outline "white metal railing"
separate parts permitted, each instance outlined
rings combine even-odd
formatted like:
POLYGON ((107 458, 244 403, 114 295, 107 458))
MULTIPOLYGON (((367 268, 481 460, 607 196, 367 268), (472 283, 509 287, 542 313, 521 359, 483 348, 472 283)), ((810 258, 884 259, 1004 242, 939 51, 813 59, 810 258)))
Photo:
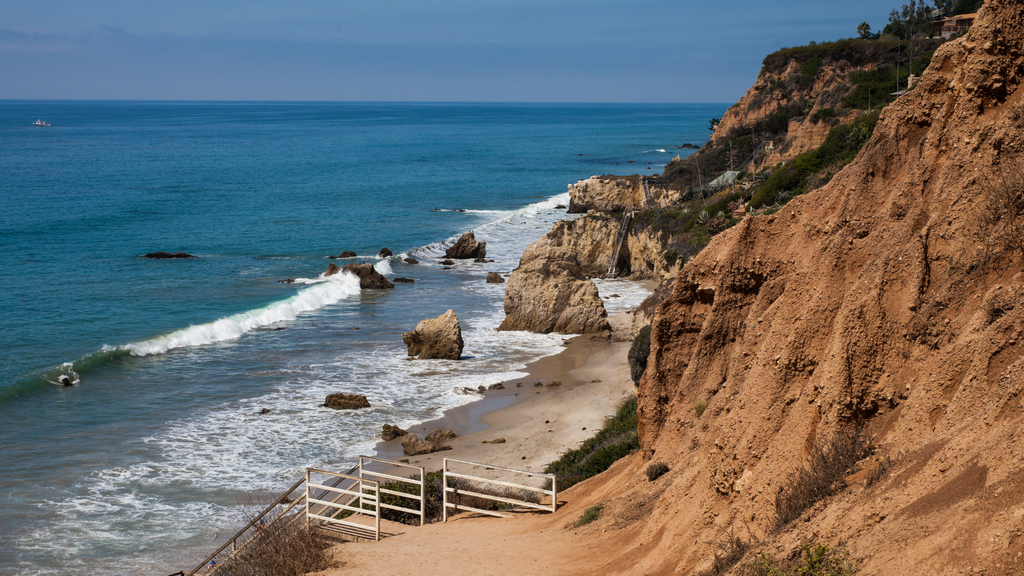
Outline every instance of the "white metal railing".
POLYGON ((443 458, 443 477, 442 481, 443 493, 443 521, 447 521, 449 507, 459 510, 465 510, 500 517, 511 517, 498 511, 480 509, 449 501, 448 494, 452 493, 458 496, 465 495, 498 502, 515 506, 545 511, 555 512, 557 507, 557 494, 556 479, 554 474, 537 473, 487 464, 448 458, 443 458), (523 475, 534 478, 542 478, 550 481, 550 488, 543 488, 449 471, 449 463, 455 463, 483 467, 487 470, 494 470, 523 475), (534 492, 552 498, 549 505, 542 504, 525 500, 473 491, 448 485, 449 478, 498 486, 534 492))
POLYGON ((379 483, 372 480, 366 480, 357 476, 308 468, 306 468, 306 519, 308 528, 314 518, 323 523, 350 527, 360 530, 366 530, 367 526, 341 518, 337 518, 338 512, 348 511, 354 514, 372 515, 374 519, 374 539, 379 541, 380 533, 379 483), (313 482, 313 474, 325 475, 351 481, 350 488, 359 488, 354 490, 313 482), (340 495, 332 500, 324 500, 328 492, 340 495), (352 497, 346 505, 339 502, 346 496, 352 497), (322 490, 316 499, 310 489, 322 490), (372 511, 363 506, 368 503, 373 506, 372 511), (314 511, 312 504, 320 505, 320 509, 314 511), (364 493, 367 488, 373 491, 372 495, 364 493), (356 500, 358 500, 358 506, 351 506, 356 500), (332 509, 337 509, 337 512, 328 512, 332 509))
POLYGON ((392 490, 383 487, 379 488, 380 494, 390 495, 411 500, 419 501, 419 510, 415 510, 385 503, 381 501, 379 506, 383 509, 389 509, 419 516, 421 527, 425 522, 425 481, 424 468, 403 463, 366 456, 360 456, 358 468, 359 477, 373 476, 377 478, 383 478, 395 482, 408 484, 419 487, 419 494, 417 495, 392 490), (410 478, 392 475, 367 469, 364 463, 368 462, 381 463, 393 467, 414 469, 418 472, 418 480, 410 478))

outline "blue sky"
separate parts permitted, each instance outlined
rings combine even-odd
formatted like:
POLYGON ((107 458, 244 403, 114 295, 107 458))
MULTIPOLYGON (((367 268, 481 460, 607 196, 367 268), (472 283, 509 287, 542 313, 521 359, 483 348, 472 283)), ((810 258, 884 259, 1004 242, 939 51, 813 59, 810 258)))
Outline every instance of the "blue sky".
POLYGON ((854 36, 857 24, 865 20, 877 30, 898 0, 760 2, 749 0, 629 0, 447 0, 324 1, 214 0, 4 0, 0 5, 0 99, 300 100, 622 102, 734 102, 755 80, 764 56, 780 47, 854 36))

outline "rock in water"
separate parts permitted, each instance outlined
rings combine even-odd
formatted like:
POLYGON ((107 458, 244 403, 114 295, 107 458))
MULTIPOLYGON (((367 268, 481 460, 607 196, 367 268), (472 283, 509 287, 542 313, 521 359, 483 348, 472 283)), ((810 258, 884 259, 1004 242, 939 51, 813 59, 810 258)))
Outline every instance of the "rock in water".
POLYGON ((378 258, 382 258, 391 257, 393 254, 391 250, 385 247, 380 250, 380 251, 377 256, 378 258))
POLYGON ((486 282, 494 284, 504 283, 504 280, 500 274, 496 272, 490 272, 486 278, 486 282))
POLYGON ((143 256, 144 258, 153 259, 190 259, 197 258, 193 255, 182 252, 173 253, 162 251, 152 253, 148 253, 143 256))
POLYGON ((450 259, 446 259, 441 262, 441 264, 444 266, 450 266, 454 265, 454 261, 450 259))
POLYGON ((373 266, 369 264, 348 264, 341 268, 331 262, 326 270, 320 277, 328 277, 343 272, 349 272, 360 278, 360 289, 390 289, 395 286, 385 277, 375 270, 373 266))
POLYGON ((486 256, 486 242, 479 242, 475 240, 474 232, 470 231, 459 238, 455 245, 447 249, 445 253, 448 258, 459 259, 474 259, 486 256))
POLYGON ((416 281, 415 280, 411 278, 397 277, 399 278, 394 278, 394 282, 397 283, 413 283, 416 281))
POLYGON ((340 259, 353 258, 357 256, 354 251, 343 251, 340 255, 336 256, 328 256, 329 259, 340 259))
POLYGON ((383 427, 382 436, 381 436, 384 441, 389 441, 406 435, 408 432, 400 428, 400 427, 388 424, 384 424, 383 427))
POLYGON ((522 330, 540 333, 556 332, 570 334, 592 333, 610 330, 606 311, 595 284, 584 275, 577 259, 572 251, 550 245, 542 238, 524 250, 519 267, 508 277, 505 293, 504 306, 506 317, 498 330, 522 330))
POLYGON ((413 258, 405 258, 404 261, 409 264, 411 265, 415 265, 419 263, 419 261, 413 258))
POLYGON ((420 322, 412 332, 406 332, 402 334, 403 342, 408 346, 408 356, 417 356, 421 359, 432 359, 436 358, 458 360, 461 356, 464 346, 461 330, 457 317, 453 310, 449 310, 436 319, 426 319, 420 322))
POLYGON ((357 409, 370 407, 370 404, 365 396, 361 395, 352 395, 341 393, 335 393, 327 396, 323 406, 337 410, 346 409, 357 409))

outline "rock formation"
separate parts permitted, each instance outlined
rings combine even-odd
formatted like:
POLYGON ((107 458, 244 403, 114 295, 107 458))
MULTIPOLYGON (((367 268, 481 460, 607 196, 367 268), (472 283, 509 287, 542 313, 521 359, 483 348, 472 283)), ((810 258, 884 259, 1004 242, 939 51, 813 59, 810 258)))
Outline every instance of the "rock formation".
POLYGON ((575 254, 568 250, 550 245, 542 239, 526 247, 518 268, 509 276, 506 286, 504 305, 506 316, 498 330, 523 330, 541 333, 591 333, 610 329, 603 303, 594 284, 582 271, 575 254))
POLYGON ((399 277, 392 280, 396 283, 413 283, 416 281, 415 280, 411 278, 399 277))
POLYGON ((163 251, 159 251, 157 252, 144 254, 143 257, 150 259, 187 259, 198 258, 195 256, 187 253, 181 252, 172 253, 163 251))
POLYGON ((348 264, 341 268, 331 262, 326 271, 320 275, 323 277, 328 277, 343 272, 348 272, 353 274, 360 279, 360 289, 389 289, 394 288, 394 284, 385 277, 375 270, 371 264, 348 264))
MULTIPOLYGON (((590 210, 602 212, 620 212, 644 208, 648 204, 640 176, 593 176, 569 186, 570 201, 568 213, 585 213, 590 210)), ((657 201, 664 194, 662 190, 648 186, 653 200, 657 201)))
POLYGON ((337 410, 346 409, 357 409, 370 407, 370 404, 365 396, 361 395, 340 393, 335 393, 327 396, 323 406, 337 410))
POLYGON ((384 258, 391 257, 393 254, 391 250, 385 247, 384 246, 379 252, 377 256, 379 258, 384 258))
POLYGON ((404 436, 409 433, 407 431, 397 426, 384 423, 382 431, 382 439, 385 441, 389 441, 404 436))
POLYGON ((413 434, 407 434, 400 439, 404 454, 408 456, 422 455, 445 450, 451 450, 453 447, 443 444, 443 439, 439 441, 424 440, 413 434))
POLYGON ((490 272, 486 278, 486 283, 499 284, 505 282, 504 278, 497 272, 490 272))
POLYGON ((406 332, 402 334, 403 341, 407 346, 409 356, 417 356, 421 359, 444 359, 459 360, 464 347, 460 325, 457 317, 453 310, 449 310, 438 318, 432 319, 426 319, 418 323, 413 332, 406 332))
POLYGON ((486 242, 478 242, 475 238, 474 233, 471 231, 458 238, 460 239, 451 247, 447 249, 445 253, 448 258, 457 259, 474 259, 486 256, 486 242))
POLYGON ((343 251, 340 255, 336 256, 328 256, 329 259, 342 259, 353 258, 358 255, 353 251, 343 251))
POLYGON ((408 258, 408 257, 403 260, 410 265, 414 265, 419 264, 419 261, 413 258, 408 258))

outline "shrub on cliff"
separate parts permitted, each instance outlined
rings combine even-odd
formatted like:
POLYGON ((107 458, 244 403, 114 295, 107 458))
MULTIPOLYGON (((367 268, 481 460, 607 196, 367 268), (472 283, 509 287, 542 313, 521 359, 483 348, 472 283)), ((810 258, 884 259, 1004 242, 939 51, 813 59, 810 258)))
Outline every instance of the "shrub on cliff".
POLYGON ((580 448, 568 452, 558 460, 548 465, 544 472, 556 474, 557 487, 559 491, 563 490, 607 470, 614 462, 639 448, 637 429, 638 422, 636 397, 631 397, 619 408, 615 416, 606 422, 602 430, 592 438, 584 442, 580 448))
POLYGON ((650 342, 651 326, 649 325, 642 328, 634 340, 628 354, 631 376, 634 384, 638 386, 647 365, 648 358, 650 354, 650 342))

